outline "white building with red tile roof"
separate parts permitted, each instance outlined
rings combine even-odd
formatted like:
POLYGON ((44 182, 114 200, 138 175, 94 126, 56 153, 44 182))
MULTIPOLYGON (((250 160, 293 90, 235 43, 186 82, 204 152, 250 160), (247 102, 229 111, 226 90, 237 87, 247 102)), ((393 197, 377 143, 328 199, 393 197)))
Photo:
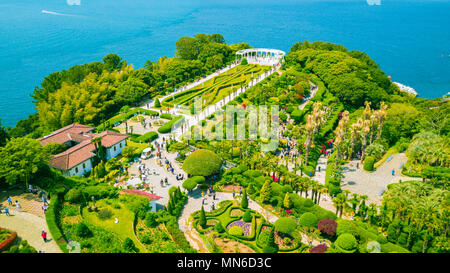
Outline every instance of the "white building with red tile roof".
POLYGON ((64 176, 80 176, 85 174, 93 168, 93 158, 96 156, 95 151, 95 146, 92 142, 93 138, 101 137, 101 145, 105 148, 106 154, 106 160, 113 158, 120 154, 126 145, 126 139, 130 136, 112 131, 105 131, 98 134, 92 133, 95 128, 88 126, 74 123, 51 133, 40 140, 42 145, 46 145, 50 143, 60 143, 69 147, 67 150, 59 154, 52 156, 49 163, 51 167, 61 170, 64 176))

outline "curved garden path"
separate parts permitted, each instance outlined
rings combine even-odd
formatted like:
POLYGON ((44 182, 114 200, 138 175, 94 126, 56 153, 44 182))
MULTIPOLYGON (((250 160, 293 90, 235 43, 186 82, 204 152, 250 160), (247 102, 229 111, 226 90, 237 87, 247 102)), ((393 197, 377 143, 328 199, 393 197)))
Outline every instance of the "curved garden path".
POLYGON ((381 205, 382 196, 382 192, 387 189, 387 185, 401 181, 422 180, 419 178, 414 178, 403 176, 401 173, 401 167, 407 160, 405 153, 400 153, 396 154, 393 154, 391 160, 385 162, 373 172, 368 172, 364 170, 360 161, 358 160, 354 160, 343 166, 343 180, 340 188, 349 190, 350 192, 368 196, 368 202, 378 204, 376 205, 381 205), (359 163, 359 168, 356 168, 356 163, 359 163), (395 170, 395 175, 392 175, 392 170, 395 170))
POLYGON ((6 216, 4 213, 0 214, 0 226, 8 229, 17 232, 19 238, 25 240, 39 252, 40 251, 47 253, 62 253, 59 247, 56 243, 51 237, 47 224, 44 218, 39 217, 33 214, 25 212, 18 212, 15 210, 10 210, 11 216, 6 216), (44 242, 41 236, 41 231, 44 230, 47 232, 47 238, 51 241, 44 242))

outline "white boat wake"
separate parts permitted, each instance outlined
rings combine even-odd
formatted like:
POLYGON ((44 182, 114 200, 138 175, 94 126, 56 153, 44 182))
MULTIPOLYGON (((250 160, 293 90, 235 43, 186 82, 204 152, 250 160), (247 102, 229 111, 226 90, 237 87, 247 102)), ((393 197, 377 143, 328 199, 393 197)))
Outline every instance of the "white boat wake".
POLYGON ((54 15, 61 16, 69 16, 74 17, 79 15, 77 15, 67 14, 55 12, 52 11, 42 10, 41 13, 54 15))

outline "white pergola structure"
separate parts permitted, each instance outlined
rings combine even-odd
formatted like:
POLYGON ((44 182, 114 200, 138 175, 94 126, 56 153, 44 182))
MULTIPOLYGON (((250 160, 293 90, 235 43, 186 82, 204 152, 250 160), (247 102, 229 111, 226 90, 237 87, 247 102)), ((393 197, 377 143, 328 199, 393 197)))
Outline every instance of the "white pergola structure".
POLYGON ((236 54, 239 58, 240 59, 246 58, 249 63, 252 63, 264 65, 274 65, 278 64, 282 59, 283 61, 286 54, 284 51, 275 49, 257 48, 252 48, 250 49, 245 49, 237 51, 236 54))

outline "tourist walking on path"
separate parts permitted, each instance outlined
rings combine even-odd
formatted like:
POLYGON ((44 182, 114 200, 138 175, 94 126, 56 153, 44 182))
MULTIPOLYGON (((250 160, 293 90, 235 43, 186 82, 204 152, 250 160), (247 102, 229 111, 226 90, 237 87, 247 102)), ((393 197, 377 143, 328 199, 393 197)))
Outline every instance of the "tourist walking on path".
POLYGON ((46 205, 47 204, 48 206, 48 203, 45 195, 42 195, 42 200, 44 205, 46 205))
POLYGON ((7 199, 9 206, 12 206, 12 204, 13 206, 11 197, 10 195, 7 199))
POLYGON ((48 210, 48 205, 46 204, 45 203, 42 207, 42 208, 44 212, 45 215, 47 208, 48 210))
POLYGON ((16 199, 15 204, 16 208, 19 213, 21 211, 21 207, 18 201, 16 199))
POLYGON ((47 233, 43 230, 42 229, 41 235, 45 243, 46 241, 47 243, 47 233))
POLYGON ((4 209, 4 213, 8 216, 11 216, 9 212, 9 210, 6 206, 4 209))

